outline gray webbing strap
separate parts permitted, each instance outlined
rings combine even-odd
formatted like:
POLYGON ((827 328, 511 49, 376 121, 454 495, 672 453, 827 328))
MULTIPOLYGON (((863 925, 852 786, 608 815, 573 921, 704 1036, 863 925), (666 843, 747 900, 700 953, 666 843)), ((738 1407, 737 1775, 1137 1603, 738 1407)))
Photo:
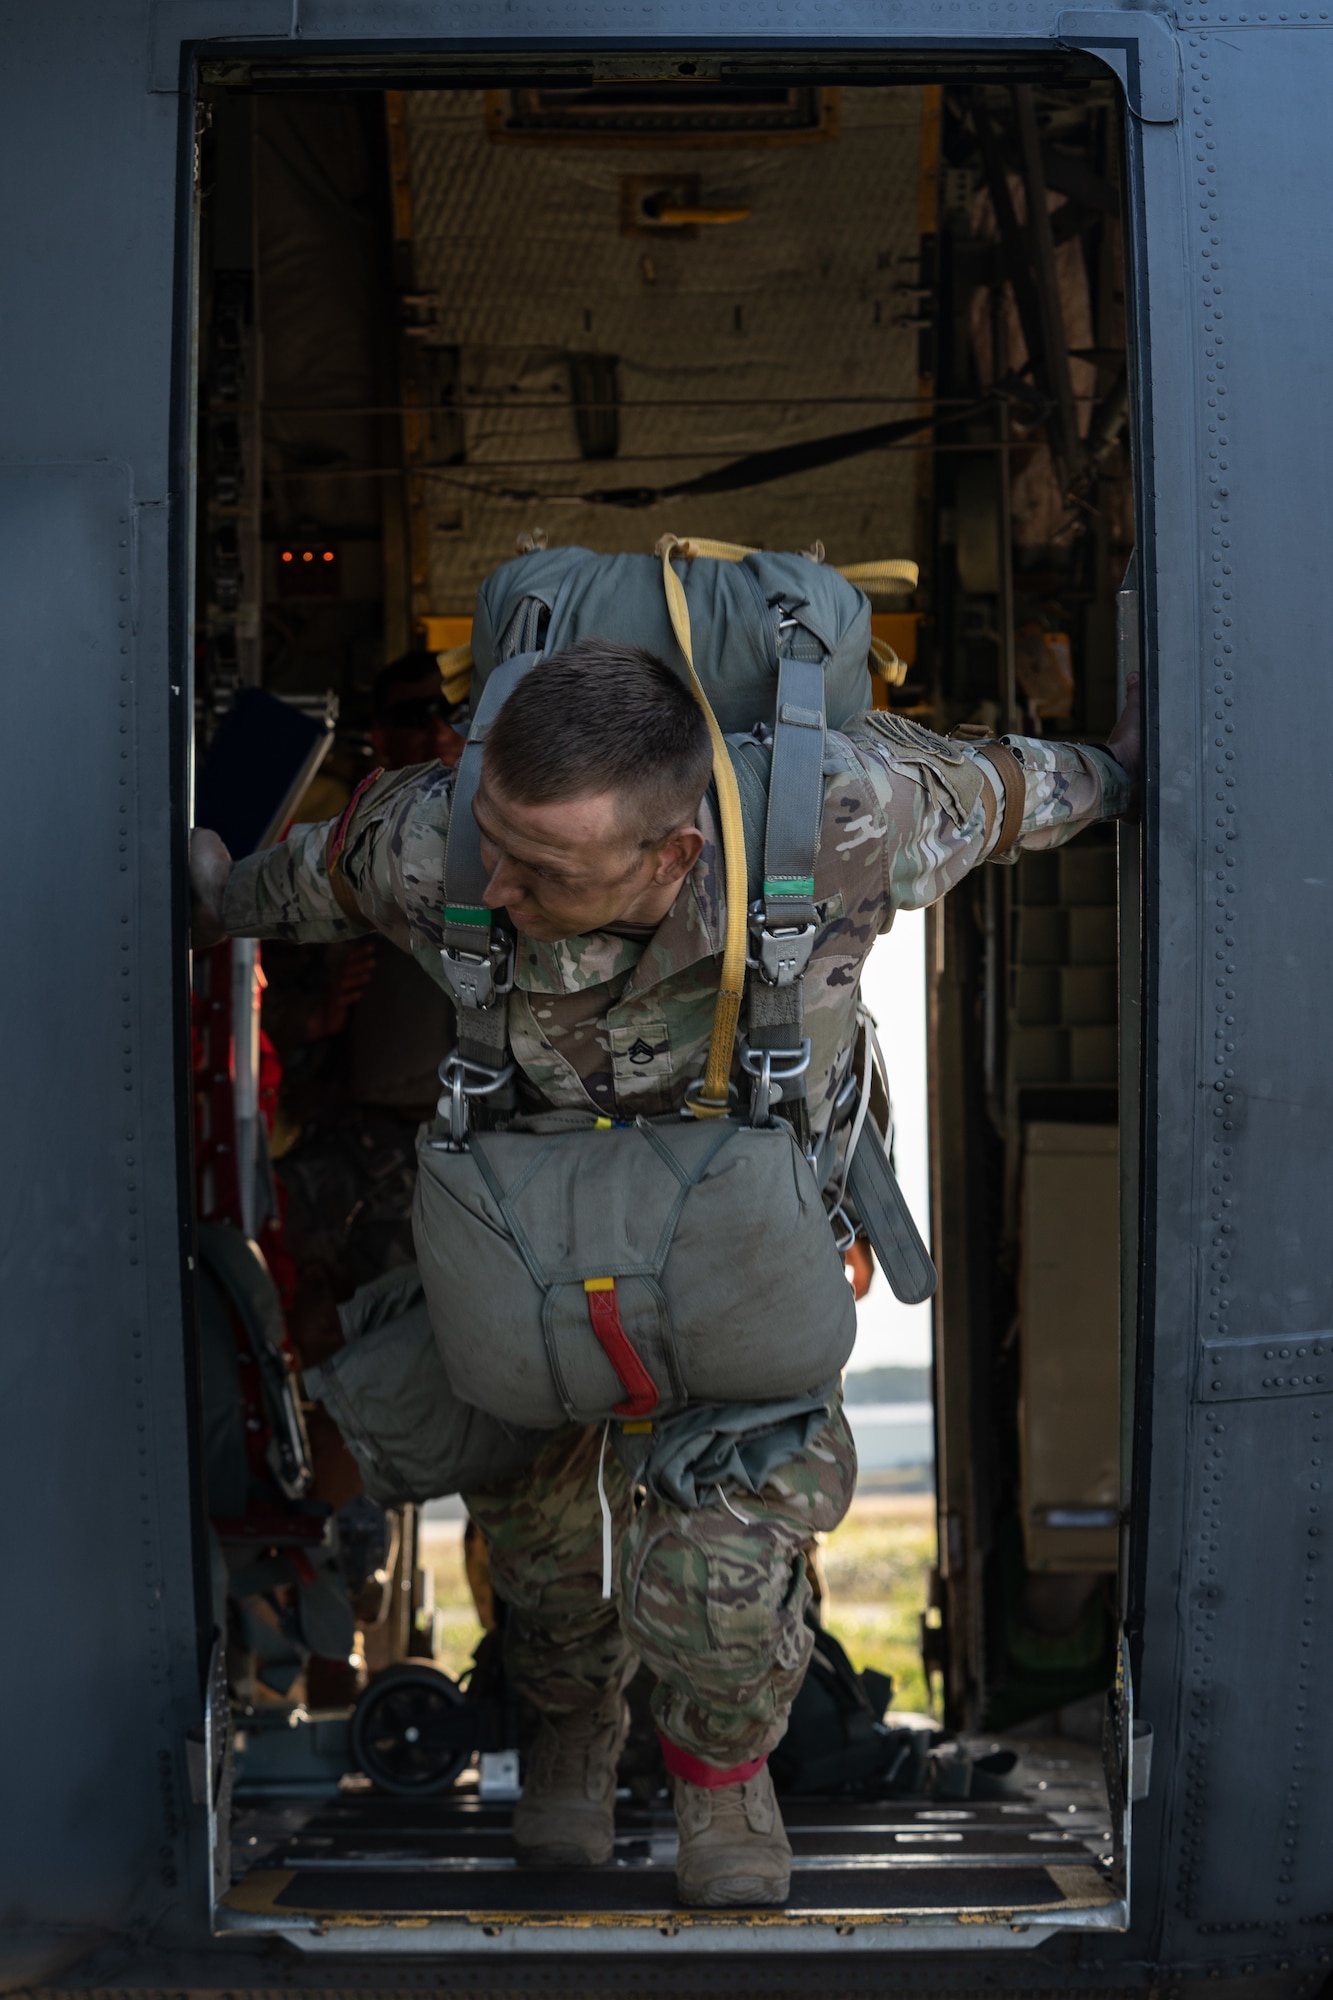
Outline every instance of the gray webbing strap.
MULTIPOLYGON (((741 805, 747 872, 747 904, 757 900, 761 888, 772 754, 770 748, 757 742, 753 737, 728 737, 727 744, 741 805)), ((715 784, 710 784, 709 795, 714 812, 720 817, 715 784)))
POLYGON ((920 1304, 934 1294, 937 1282, 935 1268, 906 1203, 880 1136, 872 1121, 866 1119, 851 1162, 846 1191, 896 1297, 905 1304, 920 1304))
POLYGON ((485 685, 458 764, 452 798, 445 862, 445 945, 474 952, 486 946, 477 934, 490 928, 491 914, 481 901, 488 876, 480 854, 480 833, 471 808, 479 783, 484 743, 490 727, 508 695, 537 661, 539 653, 521 654, 493 669, 485 685))
POLYGON ((801 1045, 803 1020, 802 981, 799 976, 786 984, 771 984, 760 976, 752 974, 749 981, 748 1004, 748 1037, 751 1047, 758 1050, 797 1050, 801 1045))
POLYGON ((768 802, 763 875, 756 919, 751 921, 752 958, 748 987, 747 1040, 741 1051, 742 1066, 754 1080, 752 1116, 764 1123, 771 1102, 786 1102, 803 1142, 807 1134, 805 1073, 810 1053, 803 1032, 803 977, 815 936, 814 865, 821 829, 824 797, 825 695, 823 661, 781 656, 768 802))
POLYGON ((532 594, 521 598, 496 642, 495 657, 500 662, 523 653, 537 650, 543 615, 549 620, 551 606, 544 600, 532 594))
POLYGON ((467 1061, 498 1069, 505 1063, 507 1039, 507 981, 498 977, 491 916, 483 901, 487 877, 480 850, 480 832, 471 808, 480 778, 484 740, 505 699, 541 656, 530 652, 496 666, 486 682, 457 768, 446 847, 443 965, 457 1013, 458 1053, 467 1061))
POLYGON ((825 735, 825 693, 823 663, 793 658, 780 660, 762 895, 767 929, 805 926, 815 921, 813 871, 822 820, 825 735))
POLYGON ((508 1044, 508 988, 492 988, 492 997, 487 1004, 468 1006, 450 989, 456 1005, 456 1052, 465 1062, 498 1072, 506 1065, 508 1044))

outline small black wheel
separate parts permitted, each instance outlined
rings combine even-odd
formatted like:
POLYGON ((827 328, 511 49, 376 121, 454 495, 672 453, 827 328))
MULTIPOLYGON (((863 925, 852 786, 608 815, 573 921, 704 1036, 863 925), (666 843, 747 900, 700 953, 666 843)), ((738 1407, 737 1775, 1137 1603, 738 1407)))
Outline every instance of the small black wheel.
POLYGON ((350 1724, 350 1748, 356 1765, 379 1790, 398 1796, 430 1796, 448 1790, 465 1767, 476 1745, 477 1718, 456 1682, 434 1666, 408 1661, 388 1669, 371 1683, 355 1707, 350 1724))

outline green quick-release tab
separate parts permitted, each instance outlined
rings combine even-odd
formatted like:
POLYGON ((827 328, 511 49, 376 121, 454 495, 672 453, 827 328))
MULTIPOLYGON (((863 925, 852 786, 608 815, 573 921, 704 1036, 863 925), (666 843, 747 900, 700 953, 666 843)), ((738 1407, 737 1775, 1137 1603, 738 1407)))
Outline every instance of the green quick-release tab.
POLYGON ((492 912, 486 908, 470 906, 453 906, 445 905, 444 918, 446 927, 455 925, 489 929, 492 922, 492 912))
POLYGON ((762 894, 765 901, 784 898, 809 901, 813 899, 815 886, 814 877, 796 878, 766 878, 763 882, 762 894))

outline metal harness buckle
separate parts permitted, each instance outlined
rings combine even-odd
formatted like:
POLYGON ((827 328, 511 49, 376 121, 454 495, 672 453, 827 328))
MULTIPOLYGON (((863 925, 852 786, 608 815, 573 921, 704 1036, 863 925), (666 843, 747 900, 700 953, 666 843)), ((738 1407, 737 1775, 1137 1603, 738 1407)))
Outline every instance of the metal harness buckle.
POLYGON ((456 1006, 469 1009, 489 1007, 496 998, 509 992, 513 987, 514 949, 512 938, 501 942, 493 943, 486 953, 470 953, 443 946, 440 953, 445 978, 456 1006))
POLYGON ((758 971, 768 984, 782 986, 793 984, 802 977, 810 960, 818 926, 812 922, 806 925, 770 930, 761 922, 752 926, 751 935, 757 951, 748 961, 750 968, 758 971))
MULTIPOLYGON (((692 1081, 687 1087, 680 1113, 682 1120, 696 1117, 696 1104, 704 1104, 711 1115, 721 1108, 703 1097, 705 1078, 701 1076, 692 1081)), ((736 1104, 739 1094, 735 1083, 728 1081, 727 1111, 736 1104)))
POLYGON ((741 1068, 753 1081, 751 1100, 751 1127, 767 1126, 771 1121, 771 1107, 784 1099, 784 1085, 795 1081, 808 1070, 813 1052, 810 1038, 802 1038, 799 1050, 756 1050, 742 1037, 737 1048, 741 1068))

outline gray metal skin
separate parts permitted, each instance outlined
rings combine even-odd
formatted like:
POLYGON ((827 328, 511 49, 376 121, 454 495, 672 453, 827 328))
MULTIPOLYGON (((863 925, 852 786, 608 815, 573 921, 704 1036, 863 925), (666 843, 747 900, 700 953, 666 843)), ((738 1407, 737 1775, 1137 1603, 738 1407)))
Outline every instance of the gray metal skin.
MULTIPOLYGON (((1333 977, 1333 878, 1322 824, 1333 694, 1327 663, 1327 328, 1333 309, 1333 251, 1323 217, 1333 47, 1329 10, 1255 13, 1200 0, 1176 19, 1143 10, 1065 14, 1050 0, 579 0, 63 0, 6 0, 0 73, 0 406, 9 920, 3 1071, 2 1395, 7 1624, 0 1799, 0 1960, 7 1983, 49 1980, 82 1957, 84 1982, 141 1986, 293 1983, 208 1932, 205 1814, 191 1793, 188 1736, 202 1727, 207 1627, 192 1446, 186 955, 192 46, 229 34, 305 67, 330 50, 657 50, 686 60, 730 50, 836 51, 1096 48, 1127 80, 1143 635, 1148 700, 1140 1369, 1130 1610, 1138 1712, 1155 1731, 1150 1796, 1134 1808, 1133 1928, 986 1960, 1003 1985, 1132 1988, 1170 1967, 1173 1988, 1218 1973, 1250 1992, 1306 1990, 1333 1937, 1333 1709, 1325 1690, 1333 1627, 1325 1476, 1333 1427, 1333 1337, 1333 1277, 1324 1175, 1333 1057, 1323 1018, 1333 977)), ((931 1967, 935 1982, 977 1982, 976 1952, 931 1967)))

